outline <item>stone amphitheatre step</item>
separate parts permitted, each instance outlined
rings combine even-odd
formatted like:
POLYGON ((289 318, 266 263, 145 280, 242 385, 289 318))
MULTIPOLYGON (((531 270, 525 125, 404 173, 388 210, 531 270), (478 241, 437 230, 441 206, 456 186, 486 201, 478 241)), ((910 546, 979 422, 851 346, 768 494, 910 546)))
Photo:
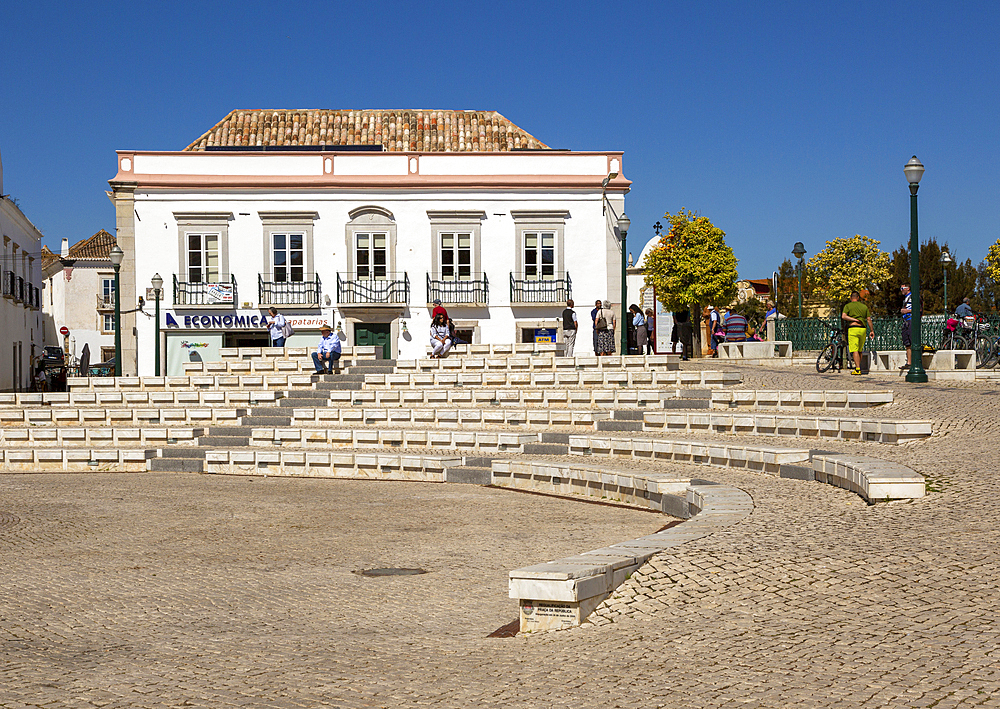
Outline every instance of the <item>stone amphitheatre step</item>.
POLYGON ((165 408, 94 407, 90 408, 63 407, 51 408, 0 409, 0 426, 69 426, 80 425, 90 427, 104 425, 117 426, 166 424, 179 427, 196 425, 234 423, 247 414, 247 408, 201 408, 187 407, 165 408))
POLYGON ((216 450, 207 452, 205 472, 216 474, 290 476, 445 482, 447 468, 462 466, 465 462, 461 456, 439 456, 406 454, 340 453, 301 451, 276 451, 254 450, 240 451, 216 450))
POLYGON ((147 470, 147 462, 155 455, 155 451, 142 448, 98 449, 76 448, 39 448, 0 449, 0 470, 7 472, 139 472, 147 470))
MULTIPOLYGON (((331 407, 323 408, 281 409, 291 412, 293 426, 311 427, 341 424, 364 425, 390 425, 394 426, 427 425, 457 426, 475 424, 521 426, 578 426, 593 427, 594 422, 609 418, 609 412, 587 410, 540 408, 533 409, 501 408, 463 408, 429 407, 423 408, 389 407, 344 408, 331 407)), ((255 413, 253 423, 249 417, 243 420, 243 424, 258 426, 269 425, 255 422, 258 417, 255 413)))
POLYGON ((807 447, 778 447, 754 444, 750 445, 715 441, 694 441, 686 439, 627 437, 614 437, 595 435, 571 434, 569 438, 570 454, 585 456, 620 456, 641 459, 658 460, 709 465, 720 467, 747 469, 779 475, 781 466, 808 463, 811 453, 807 447))
POLYGON ((161 377, 104 377, 68 378, 68 387, 71 392, 86 391, 179 391, 240 389, 244 390, 263 389, 311 389, 318 380, 320 375, 314 374, 278 374, 274 375, 208 375, 161 377))
POLYGON ((871 503, 891 499, 914 498, 923 497, 926 493, 926 480, 922 475, 903 465, 862 456, 836 455, 825 455, 815 454, 811 460, 816 480, 850 490, 858 494, 871 503))
MULTIPOLYGON (((616 406, 663 408, 678 396, 683 396, 694 390, 672 389, 590 389, 574 388, 494 389, 461 387, 430 389, 369 389, 351 392, 329 392, 330 406, 371 406, 375 407, 439 405, 496 407, 501 406, 538 406, 590 408, 608 408, 616 406)), ((689 409, 694 399, 677 399, 689 409)), ((708 408, 707 389, 703 400, 708 408)), ((284 400, 280 406, 289 405, 284 400)))
POLYGON ((720 409, 740 407, 795 409, 845 409, 874 407, 891 404, 894 399, 892 390, 869 390, 857 391, 835 390, 803 391, 768 390, 714 389, 711 393, 711 407, 720 409))
POLYGON ((328 450, 332 448, 433 448, 475 451, 502 452, 522 452, 527 444, 557 442, 549 438, 550 434, 476 431, 362 428, 350 429, 318 429, 283 427, 255 427, 250 430, 249 445, 256 447, 271 447, 280 445, 284 447, 328 450))
MULTIPOLYGON (((281 374, 315 374, 315 367, 311 358, 294 360, 290 359, 261 358, 241 361, 232 360, 217 362, 193 362, 183 363, 184 376, 211 375, 281 374)), ((340 359, 335 364, 335 371, 340 372, 389 373, 395 371, 395 360, 348 360, 340 359)))
POLYGON ((124 428, 117 426, 75 427, 58 426, 44 427, 29 426, 16 428, 0 428, 0 446, 10 447, 19 445, 28 446, 69 447, 75 446, 94 447, 128 447, 195 444, 197 438, 205 432, 203 428, 158 428, 154 427, 124 428))
POLYGON ((203 406, 207 405, 238 406, 272 403, 285 396, 285 392, 278 390, 241 391, 231 390, 210 391, 202 390, 152 391, 88 391, 0 394, 0 408, 13 406, 20 407, 65 407, 98 406, 102 407, 125 406, 141 407, 150 406, 203 406))
MULTIPOLYGON (((311 362, 311 353, 315 351, 315 347, 255 348, 220 348, 219 353, 220 359, 224 361, 234 360, 238 361, 265 358, 286 360, 303 359, 311 362)), ((361 361, 366 360, 374 361, 377 357, 377 351, 381 349, 375 346, 342 346, 342 360, 346 361, 357 360, 361 361)))
POLYGON ((490 357, 448 357, 437 359, 399 360, 396 369, 401 372, 468 371, 543 371, 608 370, 655 371, 678 370, 680 357, 676 355, 629 356, 623 357, 565 357, 505 355, 490 357))
POLYGON ((671 432, 708 432, 734 434, 786 436, 808 438, 826 438, 890 444, 904 443, 929 437, 932 432, 932 422, 928 420, 903 420, 869 419, 855 417, 778 415, 762 413, 715 414, 673 412, 669 413, 643 412, 643 430, 671 432))
POLYGON ((522 388, 553 387, 625 387, 629 388, 652 387, 717 387, 741 384, 742 376, 739 372, 704 371, 626 372, 613 371, 529 372, 437 372, 425 374, 410 374, 370 375, 365 377, 365 389, 431 387, 474 387, 497 388, 517 387, 522 388))

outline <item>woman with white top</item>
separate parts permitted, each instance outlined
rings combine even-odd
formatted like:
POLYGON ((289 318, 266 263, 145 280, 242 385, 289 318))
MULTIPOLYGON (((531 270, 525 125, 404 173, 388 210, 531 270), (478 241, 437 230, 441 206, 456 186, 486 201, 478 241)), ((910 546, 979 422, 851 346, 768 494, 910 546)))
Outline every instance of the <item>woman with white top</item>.
POLYGON ((452 344, 452 337, 445 315, 439 314, 433 319, 430 329, 430 341, 432 348, 431 358, 440 358, 446 355, 452 344))
POLYGON ((286 324, 286 321, 283 315, 279 314, 275 307, 271 307, 268 311, 269 315, 266 319, 268 330, 271 341, 273 347, 284 347, 285 341, 283 330, 286 324))

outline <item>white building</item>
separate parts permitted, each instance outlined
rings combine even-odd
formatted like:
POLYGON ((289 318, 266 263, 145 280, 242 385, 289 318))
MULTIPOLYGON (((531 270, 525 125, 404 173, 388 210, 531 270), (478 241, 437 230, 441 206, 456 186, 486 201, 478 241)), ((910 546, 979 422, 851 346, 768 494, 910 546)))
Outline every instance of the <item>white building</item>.
POLYGON ((70 359, 80 357, 85 345, 89 345, 91 363, 111 360, 114 355, 114 271, 109 255, 116 238, 103 229, 70 247, 67 239, 63 239, 60 254, 56 255, 43 246, 42 253, 42 268, 44 283, 42 299, 44 343, 62 346, 70 359), (62 328, 66 328, 70 334, 61 335, 62 328))
POLYGON ((0 263, 0 284, 2 291, 0 302, 0 390, 9 391, 30 388, 33 359, 40 354, 42 341, 40 310, 41 292, 40 252, 42 235, 9 196, 4 193, 2 163, 0 163, 0 233, 2 237, 2 259, 0 263))
MULTIPOLYGON (((562 336, 559 317, 568 296, 576 299, 584 333, 589 333, 589 303, 620 294, 620 261, 614 215, 622 213, 630 182, 623 177, 622 152, 577 152, 549 149, 496 112, 440 111, 234 111, 192 145, 180 152, 118 151, 118 173, 110 182, 117 215, 117 239, 125 254, 121 280, 123 309, 132 309, 141 295, 152 312, 151 278, 158 272, 164 280, 161 322, 169 374, 179 373, 185 360, 215 359, 221 346, 267 345, 261 317, 271 304, 291 319, 297 332, 288 344, 314 345, 323 322, 339 330, 345 344, 382 345, 386 358, 425 356, 433 300, 440 298, 466 340, 484 343, 522 342, 562 336)), ((148 374, 153 372, 154 323, 143 317, 123 316, 123 370, 148 374)), ((589 353, 590 334, 578 338, 578 352, 589 353)))

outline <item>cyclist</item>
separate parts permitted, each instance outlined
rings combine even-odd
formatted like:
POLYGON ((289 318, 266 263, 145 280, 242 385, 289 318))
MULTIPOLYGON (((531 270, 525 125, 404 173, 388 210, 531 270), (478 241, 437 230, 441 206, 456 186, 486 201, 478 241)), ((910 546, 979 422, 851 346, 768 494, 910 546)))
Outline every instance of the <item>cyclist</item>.
POLYGON ((850 293, 850 302, 844 306, 842 314, 842 321, 847 328, 848 336, 848 348, 853 356, 855 366, 851 375, 861 375, 861 353, 864 347, 867 332, 865 322, 870 329, 874 331, 873 325, 868 307, 860 299, 860 294, 857 290, 850 293))
POLYGON ((964 297, 962 303, 957 307, 955 312, 960 318, 969 317, 973 316, 973 311, 971 307, 969 297, 964 297))

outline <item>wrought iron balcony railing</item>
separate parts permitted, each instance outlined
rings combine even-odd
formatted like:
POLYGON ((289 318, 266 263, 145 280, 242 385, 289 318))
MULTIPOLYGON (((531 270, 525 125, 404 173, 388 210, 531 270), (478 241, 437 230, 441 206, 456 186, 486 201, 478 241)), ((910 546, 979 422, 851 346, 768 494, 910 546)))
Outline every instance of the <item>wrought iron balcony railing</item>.
POLYGON ((16 287, 16 277, 13 271, 3 271, 2 286, 2 296, 8 298, 13 298, 16 287))
POLYGON ((484 272, 480 278, 475 278, 471 280, 450 280, 432 279, 430 274, 427 274, 427 303, 432 302, 437 299, 441 300, 443 304, 464 304, 485 305, 489 304, 489 282, 487 276, 484 272))
POLYGON ((560 303, 572 298, 572 283, 569 272, 564 273, 561 277, 557 274, 548 280, 539 280, 525 278, 525 274, 511 272, 510 277, 510 303, 515 304, 552 303, 560 303))
POLYGON ((234 308, 238 302, 237 282, 234 276, 220 276, 219 282, 192 282, 179 280, 174 273, 173 280, 173 298, 175 306, 192 305, 213 305, 223 308, 234 308))
POLYGON ((106 295, 102 294, 97 294, 96 298, 97 300, 97 310, 114 310, 114 292, 106 295))
POLYGON ((25 302, 25 283, 22 277, 18 276, 15 281, 14 294, 14 298, 15 302, 25 302))
POLYGON ((258 300, 260 305, 320 305, 322 288, 318 274, 305 274, 303 281, 282 281, 274 280, 274 273, 266 274, 258 274, 258 300))
POLYGON ((409 302, 410 292, 410 285, 407 273, 387 273, 385 279, 381 280, 357 278, 355 274, 337 272, 337 300, 339 304, 405 304, 409 302))

